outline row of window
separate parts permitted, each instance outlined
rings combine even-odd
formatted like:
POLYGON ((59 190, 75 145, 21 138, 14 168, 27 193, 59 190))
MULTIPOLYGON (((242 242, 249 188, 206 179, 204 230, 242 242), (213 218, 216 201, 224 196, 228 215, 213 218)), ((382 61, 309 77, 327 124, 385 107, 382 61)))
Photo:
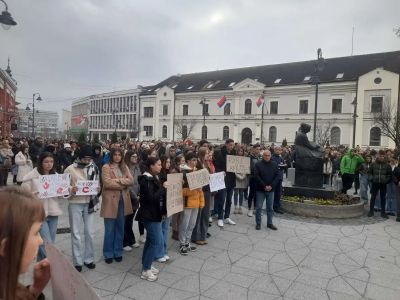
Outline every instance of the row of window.
MULTIPOLYGON (((369 144, 371 146, 381 146, 381 129, 377 127, 374 127, 370 129, 369 144)), ((340 128, 335 126, 331 128, 330 137, 330 145, 341 145, 341 132, 340 128)), ((268 142, 277 142, 277 128, 274 126, 269 127, 268 142)), ((144 126, 145 136, 148 137, 153 137, 153 126, 144 126)), ((223 129, 222 139, 225 140, 230 137, 230 131, 228 126, 224 126, 223 129)), ((208 126, 202 126, 201 133, 201 139, 208 139, 208 126)), ((182 139, 186 139, 188 136, 188 129, 185 124, 182 128, 182 139)), ((162 138, 168 138, 168 130, 166 125, 162 125, 162 138)))
POLYGON ((137 95, 133 96, 130 96, 110 98, 97 100, 92 100, 90 103, 90 110, 91 114, 103 113, 124 112, 132 112, 137 110, 137 95))
MULTIPOLYGON (((371 113, 377 113, 382 112, 383 100, 383 96, 377 97, 371 97, 371 113)), ((338 114, 342 113, 342 105, 343 100, 339 98, 335 99, 332 99, 332 107, 331 112, 334 114, 338 114)), ((309 114, 309 100, 299 100, 299 114, 309 114)), ((278 101, 269 101, 269 114, 274 115, 278 114, 278 101)), ((248 115, 252 114, 252 100, 248 99, 245 102, 245 107, 244 114, 248 115)), ((149 118, 153 118, 153 107, 144 107, 144 117, 149 118)), ((231 115, 231 103, 226 103, 224 107, 224 115, 231 115)), ((182 108, 182 116, 189 116, 189 104, 184 104, 182 108)), ((162 108, 163 114, 162 112, 163 117, 168 115, 168 105, 164 104, 162 108)), ((203 104, 203 110, 202 115, 208 115, 208 104, 203 104)))
POLYGON ((96 116, 91 116, 90 119, 90 127, 94 129, 112 129, 116 128, 125 129, 132 129, 136 127, 136 115, 134 114, 131 114, 127 115, 118 115, 96 116))

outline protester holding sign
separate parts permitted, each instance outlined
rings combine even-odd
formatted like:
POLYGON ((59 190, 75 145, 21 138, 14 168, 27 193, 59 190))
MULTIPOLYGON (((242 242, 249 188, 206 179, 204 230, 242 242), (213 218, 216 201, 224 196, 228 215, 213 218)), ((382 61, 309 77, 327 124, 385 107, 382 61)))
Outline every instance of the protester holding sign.
MULTIPOLYGON (((179 227, 180 221, 183 215, 183 211, 180 212, 175 214, 174 214, 171 219, 172 235, 172 239, 179 241, 179 227)), ((186 165, 185 164, 185 160, 184 156, 180 154, 181 155, 178 155, 174 158, 173 167, 171 171, 169 172, 172 174, 177 173, 181 173, 181 168, 186 165)))
POLYGON ((184 182, 183 185, 184 209, 182 219, 181 217, 179 228, 179 240, 180 244, 179 251, 181 255, 188 255, 188 252, 196 251, 196 247, 190 245, 191 238, 193 229, 195 228, 198 213, 198 209, 204 207, 204 195, 202 189, 203 188, 199 188, 191 190, 188 183, 187 178, 187 174, 196 171, 197 159, 196 155, 192 152, 189 152, 185 155, 186 165, 181 168, 183 175, 184 182))
POLYGON ((95 269, 94 256, 94 216, 95 207, 98 202, 98 197, 100 194, 100 189, 98 195, 78 196, 76 193, 78 189, 76 185, 78 180, 99 180, 99 170, 92 160, 93 153, 90 145, 84 145, 80 150, 78 159, 71 165, 66 168, 64 172, 66 174, 70 174, 71 178, 71 189, 69 197, 69 204, 68 208, 69 214, 69 222, 71 229, 72 256, 74 265, 77 270, 81 273, 83 264, 90 269, 95 269), (84 224, 84 236, 85 240, 83 252, 81 248, 81 240, 82 240, 80 232, 82 219, 84 224))
POLYGON ((153 157, 149 157, 143 165, 147 171, 142 175, 138 179, 140 186, 140 207, 137 215, 137 219, 144 222, 147 233, 146 241, 143 249, 142 262, 143 267, 141 277, 143 280, 154 281, 158 279, 157 275, 160 271, 151 265, 158 255, 163 242, 162 233, 161 222, 167 213, 165 209, 167 204, 160 201, 165 200, 166 189, 167 183, 166 182, 162 185, 158 177, 162 167, 160 159, 153 157))
POLYGON ((100 216, 104 218, 105 231, 104 235, 103 254, 106 264, 111 264, 114 258, 116 262, 122 262, 123 248, 124 226, 125 216, 129 215, 133 213, 129 190, 128 188, 133 184, 133 178, 128 168, 124 163, 122 150, 114 148, 110 153, 110 159, 109 163, 105 164, 102 169, 102 178, 103 186, 101 211, 100 216))
POLYGON ((216 149, 214 153, 214 161, 216 172, 226 172, 225 182, 226 188, 218 191, 215 197, 217 211, 218 217, 218 226, 223 227, 225 222, 226 224, 235 225, 236 223, 230 219, 230 213, 232 201, 233 192, 236 184, 236 180, 235 173, 227 172, 227 155, 235 155, 234 146, 234 141, 231 139, 227 139, 224 146, 220 149, 216 149), (225 205, 225 211, 224 208, 224 203, 225 205))
POLYGON ((25 287, 18 282, 19 275, 27 272, 32 261, 37 254, 39 245, 44 244, 39 231, 45 219, 45 213, 41 201, 30 193, 22 189, 13 187, 9 187, 0 190, 0 294, 0 299, 25 299, 31 300, 36 299, 44 299, 42 292, 50 279, 50 267, 49 262, 45 259, 37 263, 33 269, 33 282, 30 286, 25 287))
MULTIPOLYGON (((236 179, 236 185, 234 191, 234 214, 243 214, 242 207, 245 192, 246 193, 247 193, 249 182, 248 175, 243 173, 235 173, 236 179)), ((238 156, 244 156, 244 150, 242 147, 238 147, 236 150, 238 156)))
MULTIPOLYGON (((199 245, 204 245, 208 243, 206 240, 209 225, 210 207, 211 196, 210 185, 205 185, 202 189, 204 196, 204 208, 199 208, 195 227, 194 227, 192 235, 192 241, 199 245)), ((208 147, 200 147, 198 151, 198 159, 197 168, 202 169, 206 169, 210 174, 211 169, 208 163, 209 159, 209 151, 208 147)))
MULTIPOLYGON (((47 175, 56 174, 54 166, 54 157, 52 153, 48 152, 42 152, 39 157, 38 164, 32 171, 25 175, 23 179, 22 188, 26 190, 37 196, 39 193, 39 186, 40 184, 39 179, 41 175, 47 175)), ((44 241, 48 243, 55 243, 56 234, 58 221, 58 216, 62 215, 62 211, 59 205, 57 197, 50 198, 46 198, 40 199, 42 202, 45 210, 46 218, 41 227, 40 233, 44 241)), ((40 245, 37 260, 39 261, 46 258, 46 254, 45 250, 44 245, 40 245)))

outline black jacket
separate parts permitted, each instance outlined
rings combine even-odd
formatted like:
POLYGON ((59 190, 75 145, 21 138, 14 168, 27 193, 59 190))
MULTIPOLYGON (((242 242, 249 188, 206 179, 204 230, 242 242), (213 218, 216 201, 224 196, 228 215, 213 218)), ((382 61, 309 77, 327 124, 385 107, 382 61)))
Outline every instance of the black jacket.
POLYGON ((62 173, 63 173, 66 168, 74 162, 74 160, 71 152, 69 152, 64 149, 59 153, 58 158, 58 166, 59 164, 58 171, 62 173))
POLYGON ((396 166, 393 171, 393 179, 392 179, 395 184, 396 184, 397 186, 400 181, 400 166, 396 166))
POLYGON ((166 215, 166 189, 162 186, 160 181, 146 172, 138 177, 138 180, 140 188, 139 196, 140 202, 140 206, 137 218, 136 219, 140 221, 157 222, 161 222, 164 215, 166 215))
POLYGON ((280 178, 280 175, 278 166, 275 162, 271 160, 269 161, 262 160, 255 164, 255 176, 257 183, 257 190, 260 191, 265 191, 264 188, 269 185, 272 187, 272 191, 274 191, 278 182, 280 178))
POLYGON ((378 184, 385 184, 389 183, 392 178, 392 170, 390 165, 385 161, 380 162, 378 160, 371 164, 371 165, 368 171, 369 180, 373 183, 378 184))
MULTIPOLYGON (((226 146, 224 146, 220 148, 222 149, 216 149, 214 153, 214 161, 213 161, 215 166, 216 172, 226 172, 225 183, 227 189, 228 188, 234 188, 236 185, 236 178, 235 173, 229 172, 227 172, 226 171, 227 163, 227 158, 228 152, 226 146)), ((236 154, 233 149, 232 152, 228 154, 230 155, 234 155, 236 154)))

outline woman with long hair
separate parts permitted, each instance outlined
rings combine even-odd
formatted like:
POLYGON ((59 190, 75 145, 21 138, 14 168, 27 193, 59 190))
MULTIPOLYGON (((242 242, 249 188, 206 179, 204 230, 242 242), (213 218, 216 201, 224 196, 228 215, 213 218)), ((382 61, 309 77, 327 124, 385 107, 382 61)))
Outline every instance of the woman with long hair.
MULTIPOLYGON (((48 152, 43 152, 39 155, 39 159, 37 165, 32 171, 25 175, 23 179, 22 188, 30 192, 34 195, 38 195, 39 191, 38 192, 39 179, 41 175, 49 175, 56 174, 55 169, 54 161, 54 157, 52 153, 48 152)), ((40 231, 41 236, 45 242, 53 244, 55 243, 58 221, 58 217, 62 215, 62 211, 59 205, 57 196, 52 198, 48 198, 40 199, 43 204, 46 216, 45 220, 42 225, 40 231)), ((46 258, 46 254, 44 245, 40 245, 37 260, 39 261, 46 258)))
POLYGON ((161 223, 166 214, 166 204, 165 200, 167 183, 161 184, 158 176, 162 168, 160 159, 153 157, 149 157, 145 164, 147 171, 139 177, 140 191, 140 206, 137 218, 142 221, 143 221, 147 232, 147 238, 143 249, 142 262, 143 267, 142 270, 141 278, 150 281, 156 281, 159 270, 152 266, 152 262, 156 259, 161 247, 163 243, 161 223))
MULTIPOLYGON (((171 221, 171 217, 169 217, 165 216, 162 220, 161 226, 162 228, 162 238, 163 236, 161 251, 157 257, 157 261, 163 263, 169 260, 170 258, 168 255, 168 233, 171 221)), ((162 168, 161 169, 159 176, 160 183, 163 185, 167 181, 167 177, 168 175, 171 171, 171 159, 164 155, 160 158, 162 168)), ((166 194, 165 199, 161 200, 166 203, 166 194)))
MULTIPOLYGON (((236 185, 234 189, 234 214, 243 214, 242 207, 244 196, 247 191, 249 184, 248 174, 235 173, 236 181, 236 185)), ((238 156, 244 156, 245 152, 243 147, 236 147, 236 152, 238 156)))
MULTIPOLYGON (((179 241, 179 230, 180 218, 182 217, 183 213, 184 212, 180 212, 175 214, 173 214, 171 219, 172 235, 172 239, 179 241)), ((181 171, 181 166, 182 168, 185 164, 185 160, 184 156, 180 154, 181 155, 177 155, 174 159, 173 167, 170 172, 171 173, 180 173, 181 171)))
POLYGON ((28 146, 24 145, 21 145, 20 150, 16 155, 15 158, 15 163, 18 167, 16 181, 18 185, 21 185, 23 180, 24 176, 31 172, 33 168, 33 165, 29 155, 29 150, 28 146))
POLYGON ((129 215, 133 213, 129 191, 129 187, 133 184, 133 178, 128 168, 123 161, 123 152, 118 148, 113 148, 110 152, 110 159, 109 163, 105 164, 102 169, 102 180, 103 184, 102 199, 102 203, 100 216, 104 218, 105 231, 104 235, 103 254, 106 264, 111 264, 114 258, 116 262, 122 262, 123 249, 124 227, 125 216, 129 215))
POLYGON ((17 187, 9 187, 0 190, 0 295, 0 299, 9 300, 22 300, 45 299, 42 293, 50 278, 50 267, 49 262, 45 259, 37 263, 33 269, 33 282, 30 286, 25 287, 18 282, 19 275, 27 272, 30 265, 37 255, 38 249, 43 242, 39 232, 45 219, 45 212, 41 201, 29 192, 17 187))
MULTIPOLYGON (((124 160, 133 178, 133 184, 129 188, 131 202, 133 213, 125 217, 124 233, 123 246, 125 251, 132 251, 132 248, 138 248, 140 245, 136 241, 132 226, 135 213, 139 206, 139 201, 138 197, 139 191, 139 187, 138 178, 141 174, 138 162, 138 156, 136 152, 132 150, 128 150, 124 156, 124 160)), ((144 227, 143 223, 139 222, 139 231, 141 236, 144 235, 144 227)))

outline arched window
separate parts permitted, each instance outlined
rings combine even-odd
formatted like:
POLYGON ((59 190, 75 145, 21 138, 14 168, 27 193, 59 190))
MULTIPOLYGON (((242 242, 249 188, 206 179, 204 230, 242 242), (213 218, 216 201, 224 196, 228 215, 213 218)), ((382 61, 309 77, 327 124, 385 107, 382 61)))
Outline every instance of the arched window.
POLYGON ((223 135, 222 139, 225 140, 229 139, 229 128, 228 126, 224 126, 223 129, 223 135))
POLYGON ((224 107, 224 115, 230 115, 231 113, 231 105, 230 103, 226 103, 224 107))
POLYGON ((370 131, 370 141, 369 145, 372 146, 380 146, 381 144, 381 129, 378 127, 372 127, 370 131))
POLYGON ((201 136, 203 136, 200 138, 204 139, 207 139, 207 126, 202 126, 202 132, 201 136))
POLYGON ((277 128, 275 126, 271 126, 269 129, 269 142, 276 142, 277 136, 277 128))
POLYGON ((185 140, 188 136, 188 130, 186 125, 183 125, 182 128, 182 139, 185 140))
POLYGON ((163 125, 162 130, 162 138, 167 138, 167 126, 165 125, 163 125))
POLYGON ((247 114, 251 114, 252 108, 252 103, 251 99, 247 99, 245 102, 245 112, 243 113, 247 114))
POLYGON ((330 144, 333 145, 340 145, 341 132, 340 128, 335 126, 331 128, 330 139, 330 144))

